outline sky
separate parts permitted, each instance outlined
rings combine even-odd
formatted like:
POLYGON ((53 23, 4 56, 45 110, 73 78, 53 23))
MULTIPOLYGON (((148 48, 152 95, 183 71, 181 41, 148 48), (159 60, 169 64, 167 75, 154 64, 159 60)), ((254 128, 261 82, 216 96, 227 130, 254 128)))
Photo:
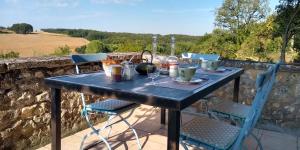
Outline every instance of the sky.
MULTIPOLYGON (((72 28, 93 29, 102 31, 115 32, 147 33, 160 34, 175 34, 202 35, 211 32, 214 28, 215 10, 222 5, 223 0, 0 0, 0 26, 8 27, 15 23, 25 22, 31 24, 35 29, 48 28, 72 28)), ((270 0, 270 6, 273 11, 278 2, 278 0, 270 0)))

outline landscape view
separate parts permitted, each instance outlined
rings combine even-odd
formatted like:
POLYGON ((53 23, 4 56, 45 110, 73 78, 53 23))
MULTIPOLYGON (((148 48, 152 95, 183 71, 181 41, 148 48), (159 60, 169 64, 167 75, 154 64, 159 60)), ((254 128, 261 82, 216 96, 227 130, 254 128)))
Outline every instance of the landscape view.
MULTIPOLYGON (((178 55, 184 52, 206 53, 219 54, 224 59, 235 59, 261 61, 279 61, 282 49, 286 50, 285 55, 286 61, 291 63, 300 61, 299 53, 300 49, 299 30, 293 30, 289 33, 287 44, 285 44, 285 28, 289 21, 287 16, 291 16, 292 12, 289 5, 293 5, 295 1, 273 0, 265 0, 243 1, 227 0, 223 1, 219 1, 198 6, 202 8, 195 8, 192 2, 187 3, 181 2, 186 8, 179 10, 169 1, 162 5, 171 5, 170 10, 158 9, 154 9, 150 13, 161 16, 154 22, 153 28, 149 29, 149 25, 145 26, 145 32, 138 28, 136 34, 133 27, 124 27, 116 27, 108 31, 104 31, 99 28, 94 29, 89 26, 67 27, 75 25, 64 25, 49 23, 45 19, 47 26, 39 25, 37 19, 30 20, 31 16, 27 16, 27 22, 21 22, 24 20, 17 18, 16 20, 10 19, 0 24, 0 58, 4 59, 16 57, 34 57, 54 55, 61 56, 73 53, 121 52, 140 52, 145 49, 152 50, 152 36, 158 34, 158 53, 164 55, 170 53, 170 39, 171 35, 175 35, 176 43, 176 54, 178 55), (171 18, 177 15, 179 19, 181 18, 190 17, 190 20, 185 19, 187 23, 194 19, 195 24, 202 25, 198 27, 182 23, 175 24, 173 19, 163 18, 167 17, 171 18), (162 18, 173 22, 167 23, 166 26, 173 24, 168 31, 161 31, 164 27, 156 31, 157 27, 155 24, 160 22, 162 18), (184 29, 185 31, 180 31, 180 24, 184 29), (203 19, 206 15, 211 19, 203 19), (125 31, 119 31, 119 28, 123 28, 125 31), (194 29, 188 31, 189 28, 194 29), (199 14, 199 17, 194 15, 199 14)), ((139 1, 118 1, 102 0, 89 2, 94 5, 102 5, 99 7, 124 7, 127 9, 138 9, 134 11, 139 11, 138 5, 146 5, 139 1)), ((56 9, 60 12, 66 8, 75 9, 79 4, 67 1, 58 1, 56 5, 52 2, 41 2, 36 5, 48 5, 56 9)), ((24 2, 20 0, 5 0, 4 2, 8 7, 18 7, 24 2)), ((299 22, 299 15, 292 19, 292 26, 299 22)), ((96 21, 89 23, 104 27, 96 21)), ((42 13, 49 13, 48 10, 42 13)), ((200 2, 194 2, 195 5, 200 2)), ((140 14, 135 17, 139 18, 140 14)))
POLYGON ((0 0, 0 150, 72 150, 76 149, 141 150, 193 150, 300 150, 300 0, 0 0))

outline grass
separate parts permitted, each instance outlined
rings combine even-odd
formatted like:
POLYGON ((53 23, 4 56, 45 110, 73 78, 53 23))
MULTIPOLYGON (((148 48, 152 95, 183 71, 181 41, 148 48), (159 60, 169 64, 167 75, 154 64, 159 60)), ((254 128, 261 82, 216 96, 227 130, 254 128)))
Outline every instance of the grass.
POLYGON ((0 53, 7 53, 11 51, 17 52, 20 54, 20 58, 21 57, 43 56, 53 54, 58 47, 62 47, 66 45, 70 47, 71 51, 74 52, 75 48, 79 47, 88 43, 88 40, 81 38, 70 37, 66 35, 59 34, 55 34, 43 32, 34 32, 36 33, 26 35, 20 34, 0 34, 0 53))

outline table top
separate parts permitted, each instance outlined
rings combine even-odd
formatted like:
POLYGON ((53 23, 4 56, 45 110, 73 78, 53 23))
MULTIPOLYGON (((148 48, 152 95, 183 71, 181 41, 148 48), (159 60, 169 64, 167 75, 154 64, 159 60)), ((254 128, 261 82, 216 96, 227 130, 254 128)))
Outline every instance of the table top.
MULTIPOLYGON (((226 73, 216 73, 201 71, 197 71, 196 75, 209 79, 209 82, 200 86, 197 88, 190 88, 193 90, 186 90, 174 87, 159 86, 159 84, 155 85, 150 84, 151 80, 146 76, 136 75, 133 80, 129 81, 113 82, 110 78, 106 77, 104 72, 100 72, 87 74, 73 75, 68 75, 46 78, 45 80, 45 84, 52 88, 63 89, 71 90, 89 94, 99 95, 118 98, 119 99, 135 102, 137 103, 150 105, 164 108, 177 110, 181 110, 188 106, 212 92, 222 86, 240 76, 244 71, 242 68, 231 68, 227 68, 228 72, 226 73)), ((166 76, 160 76, 157 80, 159 81, 165 78, 170 78, 166 76)))

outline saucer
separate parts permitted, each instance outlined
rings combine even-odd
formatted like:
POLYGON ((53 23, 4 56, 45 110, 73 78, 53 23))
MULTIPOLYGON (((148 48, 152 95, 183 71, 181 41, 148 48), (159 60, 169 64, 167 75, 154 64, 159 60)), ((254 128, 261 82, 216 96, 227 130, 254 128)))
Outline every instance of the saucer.
POLYGON ((185 84, 197 84, 204 81, 204 79, 199 78, 201 79, 197 78, 193 78, 189 81, 185 81, 183 80, 179 77, 175 78, 172 80, 178 83, 185 84))

